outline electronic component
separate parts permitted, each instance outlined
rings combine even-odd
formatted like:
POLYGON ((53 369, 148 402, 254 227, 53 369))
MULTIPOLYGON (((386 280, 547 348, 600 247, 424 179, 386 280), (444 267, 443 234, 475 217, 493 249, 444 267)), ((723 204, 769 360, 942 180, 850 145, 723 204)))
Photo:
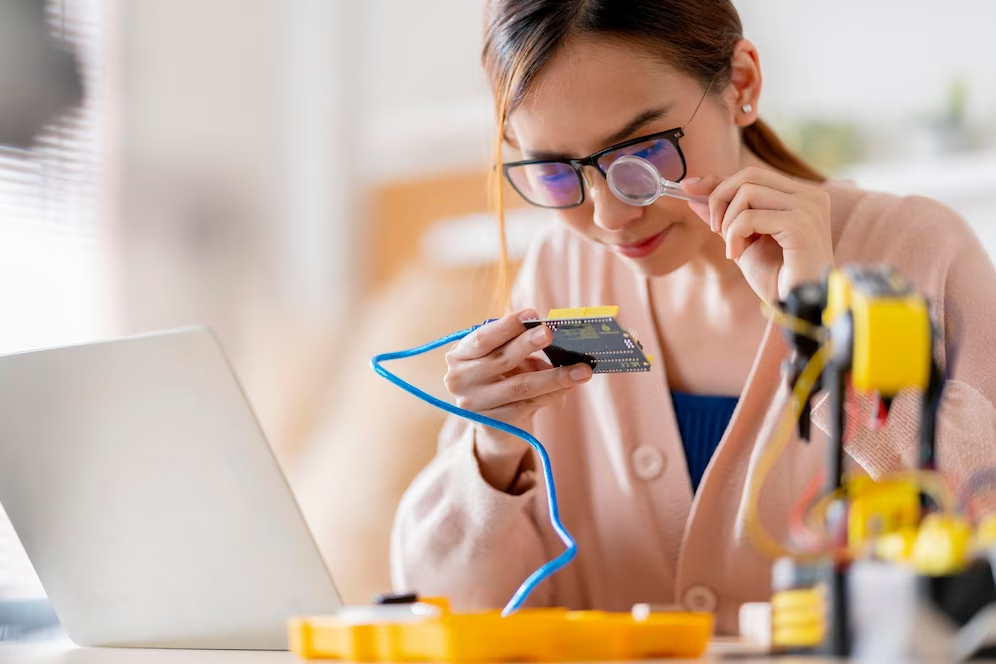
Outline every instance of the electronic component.
MULTIPOLYGON (((464 338, 492 321, 486 321, 480 324, 451 334, 424 345, 407 350, 379 354, 371 359, 371 367, 376 373, 412 395, 446 412, 518 437, 528 443, 537 453, 547 492, 547 502, 551 525, 565 546, 564 551, 544 564, 524 580, 506 606, 502 615, 512 615, 519 610, 530 594, 539 584, 571 562, 577 554, 577 544, 560 519, 555 481, 548 453, 540 442, 529 432, 499 420, 465 409, 433 396, 402 379, 383 367, 384 362, 414 357, 437 349, 464 338)), ((648 371, 652 358, 644 356, 634 333, 623 331, 615 320, 619 307, 593 307, 577 309, 552 310, 547 321, 534 321, 530 328, 545 324, 553 326, 555 341, 560 333, 560 344, 583 344, 575 349, 567 348, 564 352, 574 352, 593 367, 594 372, 648 371), (568 334, 572 322, 581 322, 589 325, 590 333, 583 326, 568 334), (621 360, 626 356, 634 366, 628 366, 621 360), (564 342, 565 338, 575 338, 571 343, 564 342), (600 369, 594 369, 594 365, 600 365, 600 369)))
POLYGON ((595 374, 602 373, 645 372, 650 370, 652 358, 643 353, 642 346, 634 334, 622 328, 616 319, 619 307, 613 306, 552 309, 546 319, 527 321, 523 324, 529 329, 545 324, 553 334, 552 343, 543 351, 554 366, 558 367, 581 363, 587 363, 595 374))
POLYGON ((302 658, 376 662, 546 662, 611 661, 658 658, 697 658, 704 652, 712 633, 713 619, 712 614, 680 611, 650 612, 639 620, 630 613, 553 609, 525 609, 505 618, 496 611, 452 613, 445 599, 425 598, 422 603, 437 607, 441 612, 417 620, 377 617, 376 612, 385 607, 371 607, 371 619, 365 625, 337 617, 292 619, 289 624, 289 648, 302 658))
MULTIPOLYGON (((830 500, 824 521, 830 547, 820 561, 807 551, 792 563, 795 577, 772 584, 772 643, 778 650, 821 650, 835 656, 875 653, 871 660, 902 659, 911 653, 927 654, 915 638, 927 621, 944 626, 931 638, 950 655, 962 647, 941 644, 954 636, 954 626, 964 626, 986 606, 996 606, 996 595, 977 580, 991 573, 972 563, 971 553, 987 546, 986 532, 975 533, 967 520, 950 512, 943 484, 939 486, 934 470, 936 419, 944 373, 934 357, 936 339, 926 299, 889 266, 848 266, 831 272, 823 282, 797 285, 783 304, 787 340, 795 353, 786 368, 790 383, 806 392, 796 404, 796 415, 809 420, 808 404, 820 388, 829 392, 830 417, 826 498, 830 500), (879 399, 874 421, 881 423, 888 414, 889 403, 902 389, 922 391, 917 472, 896 478, 843 478, 846 390, 850 389, 879 399), (819 382, 804 385, 799 377, 815 358, 827 355, 830 359, 820 367, 819 382), (961 618, 954 614, 967 602, 972 605, 961 618), (909 612, 891 612, 891 606, 905 606, 909 612)), ((805 435, 810 430, 805 420, 798 429, 805 435)))

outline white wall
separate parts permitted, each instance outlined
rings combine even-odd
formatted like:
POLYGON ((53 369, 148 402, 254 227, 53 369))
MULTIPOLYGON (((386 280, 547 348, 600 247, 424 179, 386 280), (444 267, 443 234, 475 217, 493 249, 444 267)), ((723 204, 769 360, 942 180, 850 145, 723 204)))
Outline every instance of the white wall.
MULTIPOLYGON (((229 261, 250 260, 256 289, 271 290, 275 299, 319 311, 349 306, 351 287, 362 283, 360 207, 365 186, 381 181, 487 164, 491 146, 491 101, 480 60, 483 0, 138 0, 121 4, 127 177, 138 177, 150 166, 155 179, 174 166, 213 186, 215 195, 226 189, 242 207, 230 223, 206 229, 188 214, 189 228, 180 228, 165 215, 157 221, 165 237, 220 234, 242 253, 229 261)), ((941 8, 927 0, 837 0, 829 4, 790 0, 737 0, 747 35, 758 44, 766 79, 761 113, 785 121, 814 116, 847 119, 884 127, 900 137, 913 120, 938 116, 952 81, 959 77, 968 83, 970 116, 996 131, 996 41, 989 32, 996 26, 996 1, 950 0, 941 8)), ((200 294, 227 302, 236 297, 226 287, 200 294)), ((170 189, 155 193, 171 205, 184 204, 170 189)), ((151 200, 138 185, 126 191, 151 200)), ((195 204, 225 206, 218 200, 195 204)))
POLYGON ((269 0, 142 0, 120 3, 126 132, 125 148, 131 156, 164 160, 220 160, 279 165, 279 125, 281 118, 280 78, 285 18, 280 2, 269 0))
POLYGON ((457 169, 487 163, 490 148, 491 104, 489 91, 480 63, 482 23, 484 0, 363 0, 360 29, 363 36, 358 45, 357 64, 361 67, 360 102, 364 110, 364 149, 359 161, 366 178, 373 181, 403 177, 419 172, 457 169))
POLYGON ((963 77, 970 87, 970 113, 976 116, 996 114, 996 37, 996 3, 988 0, 872 0, 835 0, 831 2, 800 2, 796 0, 738 0, 736 4, 741 14, 745 35, 758 46, 766 79, 764 103, 779 114, 849 115, 881 119, 936 113, 953 78, 963 77))
MULTIPOLYGON (((351 165, 340 157, 353 151, 349 138, 357 136, 352 124, 357 95, 352 92, 352 67, 347 67, 355 24, 350 2, 316 0, 142 0, 122 3, 124 137, 126 180, 144 178, 161 188, 177 177, 176 189, 188 191, 192 179, 230 200, 217 201, 216 208, 233 207, 212 216, 177 209, 177 219, 164 219, 161 223, 189 224, 191 235, 221 233, 235 235, 246 253, 232 260, 248 260, 261 286, 286 305, 318 311, 346 307, 351 299, 350 286, 363 277, 353 271, 351 245, 358 240, 349 231, 354 197, 350 182, 351 165)), ((141 198, 128 207, 137 214, 128 221, 142 224, 141 198)))
POLYGON ((380 112, 421 106, 463 102, 470 98, 476 99, 487 95, 488 89, 480 67, 481 35, 484 0, 364 0, 363 5, 361 54, 356 63, 363 68, 362 101, 380 112))
POLYGON ((358 5, 348 0, 138 0, 120 3, 123 202, 115 245, 119 260, 125 332, 133 332, 199 323, 211 325, 227 350, 271 441, 278 447, 295 440, 306 423, 314 392, 313 384, 327 379, 323 363, 334 349, 334 334, 363 284, 362 223, 355 204, 364 194, 351 178, 356 169, 349 159, 360 136, 353 116, 359 96, 354 90, 356 19, 350 15, 358 5))
MULTIPOLYGON (((792 0, 736 0, 747 36, 759 47, 765 79, 762 113, 788 121, 803 115, 824 118, 848 118, 870 123, 893 125, 941 113, 951 81, 960 76, 969 86, 969 115, 983 123, 996 116, 996 37, 996 3, 988 0, 951 0, 942 4, 931 0, 836 0, 827 3, 792 0)), ((364 129, 371 150, 365 169, 370 177, 391 177, 410 169, 485 163, 489 145, 490 101, 479 63, 482 0, 433 0, 429 3, 406 0, 368 0, 364 2, 364 101, 370 120, 364 129)))
MULTIPOLYGON (((801 115, 851 117, 872 123, 939 114, 952 81, 961 77, 969 86, 969 114, 984 121, 996 115, 996 78, 991 63, 996 62, 996 3, 985 0, 951 0, 941 5, 929 0, 838 0, 826 4, 793 0, 737 0, 747 36, 759 46, 766 82, 761 112, 790 119, 801 115)), ((361 3, 327 0, 324 17, 327 40, 348 42, 348 64, 356 80, 333 83, 352 113, 349 120, 362 138, 363 150, 350 153, 346 159, 371 180, 390 178, 418 170, 445 169, 483 163, 488 156, 491 113, 489 93, 479 62, 483 0, 365 0, 361 3)), ((277 125, 288 108, 280 104, 288 35, 293 35, 293 17, 308 13, 308 0, 283 3, 272 0, 143 0, 123 4, 126 39, 142 39, 144 59, 131 68, 152 72, 143 88, 141 79, 130 81, 145 102, 131 113, 131 125, 149 146, 162 151, 196 151, 277 164, 280 134, 260 130, 277 125), (158 131, 165 123, 177 129, 173 134, 158 131), (210 117, 224 122, 205 122, 205 109, 210 117), (181 108, 170 102, 183 98, 181 108)), ((333 46, 324 55, 336 58, 333 46)))

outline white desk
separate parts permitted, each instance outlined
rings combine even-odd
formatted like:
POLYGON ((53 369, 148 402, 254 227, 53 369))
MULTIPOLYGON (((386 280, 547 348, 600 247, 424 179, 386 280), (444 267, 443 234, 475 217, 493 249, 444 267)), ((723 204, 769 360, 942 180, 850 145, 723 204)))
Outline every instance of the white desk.
POLYGON ((78 648, 70 643, 0 643, 0 663, 5 664, 284 664, 301 664, 302 660, 288 652, 228 651, 113 649, 78 648))
MULTIPOLYGON (((300 664, 304 661, 287 652, 161 650, 77 648, 68 642, 54 643, 10 643, 0 643, 0 664, 300 664)), ((723 658, 723 654, 732 654, 736 652, 726 644, 716 643, 710 650, 711 655, 697 660, 660 660, 657 664, 681 664, 688 661, 697 664, 713 664, 724 661, 734 661, 738 664, 764 664, 774 662, 782 664, 827 664, 822 660, 807 658, 793 658, 743 657, 741 648, 736 651, 742 653, 732 660, 723 658)), ((651 661, 641 661, 640 664, 655 664, 651 661)))

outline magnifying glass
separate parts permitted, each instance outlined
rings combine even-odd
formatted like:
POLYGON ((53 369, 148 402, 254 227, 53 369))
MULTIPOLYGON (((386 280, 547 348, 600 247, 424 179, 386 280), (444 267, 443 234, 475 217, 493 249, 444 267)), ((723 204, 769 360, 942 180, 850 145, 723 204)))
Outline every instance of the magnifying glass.
POLYGON ((610 191, 620 200, 632 206, 649 206, 662 196, 666 196, 692 202, 708 203, 708 197, 691 195, 683 191, 680 184, 663 178, 652 162, 634 155, 627 155, 615 160, 608 169, 606 176, 610 191))

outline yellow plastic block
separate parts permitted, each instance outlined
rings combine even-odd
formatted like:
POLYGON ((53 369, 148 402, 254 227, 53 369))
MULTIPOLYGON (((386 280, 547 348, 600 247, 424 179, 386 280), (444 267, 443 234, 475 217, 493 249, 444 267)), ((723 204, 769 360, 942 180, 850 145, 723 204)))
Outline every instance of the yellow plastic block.
POLYGON ((920 515, 919 488, 914 481, 896 480, 878 482, 866 477, 858 477, 848 481, 847 488, 850 503, 848 514, 848 543, 852 548, 860 550, 880 536, 906 529, 914 529, 919 525, 920 515))
POLYGON ((878 298, 854 291, 851 298, 854 327, 852 381, 855 389, 862 391, 877 391, 886 396, 893 396, 902 388, 924 389, 928 382, 931 360, 931 330, 929 316, 925 299, 915 295, 901 298, 882 297, 878 298))
POLYGON ((655 613, 640 621, 630 614, 589 611, 574 612, 563 609, 529 609, 504 618, 496 611, 473 613, 445 613, 412 622, 381 623, 357 625, 343 623, 334 618, 296 618, 289 622, 289 639, 291 651, 306 659, 329 659, 363 662, 466 662, 473 663, 519 661, 540 662, 563 662, 660 658, 696 658, 704 652, 712 633, 713 619, 712 614, 677 612, 655 613))
POLYGON ((873 549, 877 558, 895 564, 909 563, 912 558, 918 534, 917 530, 910 528, 905 528, 879 537, 874 543, 873 549))
POLYGON ((851 380, 855 389, 865 392, 877 391, 884 396, 893 396, 902 388, 926 388, 931 364, 932 333, 926 300, 915 292, 895 270, 849 269, 830 272, 827 287, 827 304, 823 316, 823 324, 829 328, 840 317, 850 312, 853 328, 851 380))
POLYGON ((582 307, 551 309, 547 315, 547 319, 554 320, 562 320, 584 318, 615 318, 618 314, 619 306, 593 306, 591 307, 582 307))
POLYGON ((941 576, 955 573, 963 569, 967 563, 969 554, 969 546, 972 534, 970 525, 961 518, 932 513, 923 520, 913 552, 913 565, 918 573, 930 576, 941 576))
POLYGON ((814 649, 821 645, 825 637, 825 627, 821 624, 814 624, 805 626, 773 629, 772 636, 772 645, 779 649, 814 649))
POLYGON ((827 607, 823 585, 810 588, 803 588, 781 591, 774 594, 771 599, 772 633, 772 645, 777 649, 815 648, 823 642, 826 631, 826 623, 825 618, 827 607))

